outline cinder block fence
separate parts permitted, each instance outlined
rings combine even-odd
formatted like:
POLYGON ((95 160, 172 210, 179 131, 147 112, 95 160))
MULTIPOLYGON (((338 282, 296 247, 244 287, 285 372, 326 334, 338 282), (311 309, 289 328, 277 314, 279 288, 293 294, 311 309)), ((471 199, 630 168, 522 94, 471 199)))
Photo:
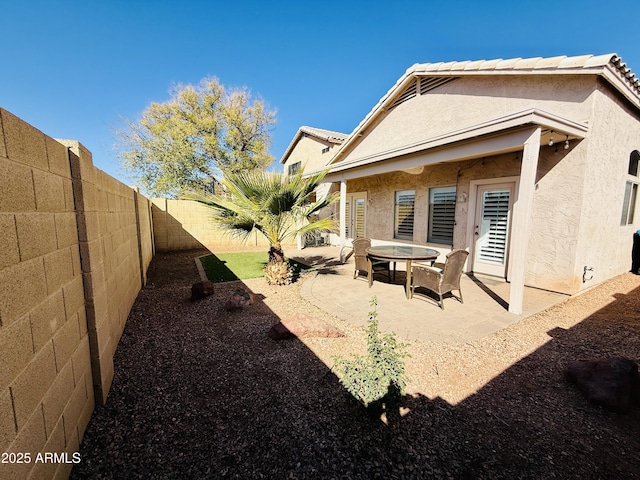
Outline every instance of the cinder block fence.
POLYGON ((78 455, 79 446, 95 405, 105 403, 114 374, 113 358, 131 308, 140 289, 145 285, 147 269, 155 252, 206 247, 211 251, 268 250, 268 242, 256 236, 243 243, 228 236, 211 224, 209 211, 198 202, 160 199, 150 200, 94 166, 91 153, 78 141, 52 139, 6 110, 0 108, 0 456, 0 480, 67 478, 78 455))
POLYGON ((206 247, 212 251, 268 250, 268 242, 256 236, 243 243, 228 236, 211 224, 208 210, 198 202, 160 199, 150 200, 94 166, 91 153, 77 141, 53 139, 0 107, 0 453, 0 479, 44 479, 68 477, 95 405, 105 403, 114 374, 113 358, 131 308, 140 289, 145 285, 147 269, 155 252, 206 247), (40 461, 45 454, 57 455, 55 462, 40 461))
POLYGON ((146 271, 153 254, 151 202, 140 194, 93 166, 91 153, 78 142, 52 139, 7 111, 0 108, 0 451, 3 455, 0 470, 0 479, 43 478, 67 478, 95 404, 105 402, 113 376, 113 357, 131 307, 146 277, 146 271), (65 454, 54 463, 38 461, 38 453, 65 454))

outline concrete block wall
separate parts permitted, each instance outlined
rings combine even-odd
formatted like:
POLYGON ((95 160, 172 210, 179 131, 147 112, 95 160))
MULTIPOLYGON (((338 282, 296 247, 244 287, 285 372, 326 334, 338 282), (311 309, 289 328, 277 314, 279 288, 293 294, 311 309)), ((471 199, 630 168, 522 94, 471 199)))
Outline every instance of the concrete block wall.
POLYGON ((91 153, 77 141, 60 140, 68 147, 78 219, 78 238, 84 287, 84 295, 90 344, 94 389, 97 403, 104 403, 113 378, 113 357, 124 328, 127 317, 138 293, 145 281, 146 271, 152 256, 150 251, 149 201, 134 190, 93 166, 91 153), (144 233, 148 238, 140 237, 144 233))
POLYGON ((73 463, 35 463, 36 456, 45 452, 66 453, 69 459, 77 451, 95 404, 104 402, 113 376, 112 358, 130 308, 142 284, 152 253, 150 233, 150 203, 145 198, 93 166, 90 153, 79 143, 54 140, 4 109, 0 109, 0 452, 30 453, 31 462, 0 464, 0 478, 67 478, 73 463))
MULTIPOLYGON (((226 232, 215 226, 211 220, 211 212, 207 207, 198 202, 186 200, 152 199, 152 213, 155 247, 157 251, 185 250, 205 247, 212 252, 224 252, 254 250, 269 250, 269 244, 261 234, 254 232, 246 242, 231 236, 226 232)), ((295 241, 287 245, 295 247, 295 241)))
POLYGON ((151 209, 151 202, 145 197, 139 194, 136 188, 135 202, 136 200, 136 213, 138 221, 137 223, 141 270, 141 281, 142 285, 146 285, 147 275, 147 270, 155 252, 155 247, 153 235, 153 229, 151 209))
POLYGON ((72 465, 33 463, 38 452, 76 452, 94 406, 94 396, 84 300, 83 281, 78 240, 73 188, 67 148, 5 110, 0 109, 0 452, 31 453, 32 463, 0 464, 0 478, 50 478, 67 474, 72 465))

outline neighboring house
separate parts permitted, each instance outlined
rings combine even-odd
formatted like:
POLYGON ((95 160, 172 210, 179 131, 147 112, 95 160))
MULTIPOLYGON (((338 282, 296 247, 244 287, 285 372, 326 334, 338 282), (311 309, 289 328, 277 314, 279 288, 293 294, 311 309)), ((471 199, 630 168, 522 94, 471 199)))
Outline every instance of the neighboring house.
MULTIPOLYGON (((307 172, 321 170, 327 167, 348 135, 342 133, 305 126, 301 126, 284 153, 280 161, 283 166, 285 175, 291 175, 299 171, 307 172)), ((331 188, 331 184, 321 184, 315 193, 322 198, 328 194, 331 188)), ((325 243, 325 236, 316 236, 306 239, 308 244, 314 244, 325 243)), ((337 205, 321 213, 322 216, 337 217, 337 205)), ((331 234, 331 242, 335 243, 340 239, 337 235, 331 234)), ((302 247, 302 240, 299 238, 298 246, 302 247)))
POLYGON ((466 271, 505 277, 511 284, 509 312, 522 312, 524 284, 571 295, 630 269, 633 234, 640 226, 636 212, 639 179, 638 164, 640 145, 640 83, 616 54, 596 56, 563 57, 417 64, 408 69, 349 136, 335 154, 326 181, 341 189, 341 242, 360 234, 381 243, 402 243, 435 246, 444 256, 452 247, 470 250, 466 271))
POLYGON ((280 161, 284 166, 284 174, 290 175, 300 170, 305 171, 311 171, 320 170, 328 165, 348 135, 342 133, 304 126, 303 126, 298 129, 296 134, 284 153, 280 161))

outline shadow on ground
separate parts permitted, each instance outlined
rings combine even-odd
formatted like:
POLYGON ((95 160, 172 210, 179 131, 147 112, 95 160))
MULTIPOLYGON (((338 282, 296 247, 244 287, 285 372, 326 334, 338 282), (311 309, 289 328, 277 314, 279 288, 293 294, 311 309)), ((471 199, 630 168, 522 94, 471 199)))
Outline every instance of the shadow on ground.
POLYGON ((562 371, 574 359, 614 355, 638 357, 640 290, 625 295, 572 329, 554 331, 548 343, 509 368, 476 393, 455 406, 437 398, 405 396, 387 424, 368 417, 360 405, 346 393, 330 370, 299 340, 273 342, 266 333, 279 319, 261 301, 253 305, 250 317, 224 311, 222 301, 239 283, 220 284, 215 295, 201 302, 189 303, 190 285, 198 279, 193 262, 196 252, 156 255, 149 270, 150 287, 142 290, 133 308, 115 358, 115 379, 105 407, 97 407, 81 446, 82 463, 74 467, 70 478, 311 478, 402 478, 564 478, 638 478, 640 467, 640 416, 637 410, 627 415, 612 414, 588 403, 562 379, 562 371))

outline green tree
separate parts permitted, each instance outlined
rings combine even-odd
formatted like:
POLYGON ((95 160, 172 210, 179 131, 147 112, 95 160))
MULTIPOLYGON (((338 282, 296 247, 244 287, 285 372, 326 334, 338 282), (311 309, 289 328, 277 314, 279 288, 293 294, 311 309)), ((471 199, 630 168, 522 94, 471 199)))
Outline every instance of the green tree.
POLYGON ((314 191, 327 173, 323 172, 303 178, 302 172, 289 176, 277 173, 254 170, 248 170, 239 172, 227 172, 222 182, 225 191, 225 195, 190 195, 189 198, 199 201, 213 209, 212 221, 231 234, 247 240, 255 229, 260 232, 270 243, 269 259, 265 272, 265 277, 270 284, 285 284, 291 282, 291 270, 285 258, 282 243, 293 239, 299 234, 304 236, 316 231, 334 231, 337 225, 333 219, 317 217, 320 210, 334 202, 337 194, 317 199, 314 191))
POLYGON ((203 191, 211 186, 214 178, 221 175, 222 171, 237 172, 249 169, 265 169, 273 159, 268 153, 271 138, 268 127, 275 124, 275 112, 269 110, 262 101, 253 99, 247 88, 227 89, 215 78, 205 78, 196 87, 178 85, 173 91, 169 100, 162 103, 153 102, 146 108, 137 123, 125 119, 125 128, 117 132, 119 155, 123 167, 149 195, 174 197, 185 191, 203 191))

